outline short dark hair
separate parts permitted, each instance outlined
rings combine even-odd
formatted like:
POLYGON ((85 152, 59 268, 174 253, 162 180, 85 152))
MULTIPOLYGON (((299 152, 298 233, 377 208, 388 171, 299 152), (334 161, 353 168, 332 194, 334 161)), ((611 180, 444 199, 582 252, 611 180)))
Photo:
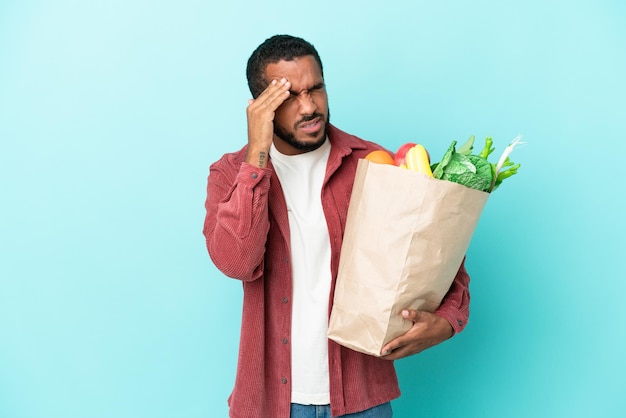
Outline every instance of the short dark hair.
POLYGON ((323 77, 323 69, 321 60, 317 51, 313 45, 301 38, 288 35, 275 35, 265 40, 252 54, 248 60, 246 71, 248 85, 253 97, 256 98, 267 88, 269 80, 265 80, 265 70, 268 64, 276 63, 282 60, 290 61, 297 58, 309 55, 313 56, 318 63, 323 77))

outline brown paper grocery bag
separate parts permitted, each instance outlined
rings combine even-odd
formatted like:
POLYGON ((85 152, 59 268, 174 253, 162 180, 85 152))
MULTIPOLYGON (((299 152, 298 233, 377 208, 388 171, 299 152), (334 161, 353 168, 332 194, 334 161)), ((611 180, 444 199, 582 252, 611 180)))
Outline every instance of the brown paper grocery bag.
POLYGON ((434 179, 425 175, 390 165, 372 163, 362 159, 358 165, 349 208, 328 332, 329 338, 349 348, 379 357, 383 345, 410 330, 412 323, 401 318, 400 312, 406 308, 433 312, 438 307, 453 281, 464 257, 489 194, 447 181, 434 179))

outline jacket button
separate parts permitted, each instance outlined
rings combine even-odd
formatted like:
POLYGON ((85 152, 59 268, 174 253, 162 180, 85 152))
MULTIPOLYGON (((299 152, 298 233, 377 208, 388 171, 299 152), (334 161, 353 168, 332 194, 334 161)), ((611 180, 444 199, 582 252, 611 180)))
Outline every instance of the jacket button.
POLYGON ((288 339, 287 338, 283 338, 282 342, 284 343, 282 344, 287 344, 288 343, 288 339))
POLYGON ((282 301, 284 304, 288 303, 289 299, 287 297, 283 297, 282 301))
POLYGON ((256 173, 252 173, 251 176, 252 179, 256 179, 258 176, 258 174, 256 173))
POLYGON ((287 378, 283 377, 281 380, 282 383, 285 384, 287 383, 287 378))
POLYGON ((461 326, 463 325, 463 321, 461 320, 457 320, 458 325, 461 326))

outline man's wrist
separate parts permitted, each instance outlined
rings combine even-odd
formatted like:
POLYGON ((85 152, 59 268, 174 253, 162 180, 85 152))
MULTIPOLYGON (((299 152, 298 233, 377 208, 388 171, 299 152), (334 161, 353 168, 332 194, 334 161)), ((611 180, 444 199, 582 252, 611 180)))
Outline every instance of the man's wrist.
POLYGON ((268 164, 269 156, 269 149, 253 149, 249 148, 246 155, 246 161, 247 163, 259 168, 266 168, 268 164))

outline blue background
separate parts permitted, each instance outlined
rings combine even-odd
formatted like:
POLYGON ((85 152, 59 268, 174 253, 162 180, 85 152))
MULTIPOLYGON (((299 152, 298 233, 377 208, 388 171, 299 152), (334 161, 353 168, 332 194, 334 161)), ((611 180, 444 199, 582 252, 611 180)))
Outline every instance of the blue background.
POLYGON ((244 76, 245 61, 256 45, 275 33, 299 34, 314 43, 323 58, 333 122, 340 128, 393 149, 407 141, 421 142, 437 157, 453 139, 494 137, 498 153, 519 133, 528 144, 512 155, 523 168, 490 198, 473 239, 466 263, 472 277, 472 316, 466 331, 440 346, 396 363, 404 396, 393 403, 396 417, 626 417, 626 353, 623 190, 626 120, 626 7, 622 1, 389 1, 372 4, 356 1, 285 2, 152 1, 2 0, 0 12, 0 418, 40 418, 223 417, 234 379, 241 309, 241 286, 217 272, 207 256, 202 235, 207 166, 225 152, 237 149, 246 142, 245 109, 249 95, 244 76))

